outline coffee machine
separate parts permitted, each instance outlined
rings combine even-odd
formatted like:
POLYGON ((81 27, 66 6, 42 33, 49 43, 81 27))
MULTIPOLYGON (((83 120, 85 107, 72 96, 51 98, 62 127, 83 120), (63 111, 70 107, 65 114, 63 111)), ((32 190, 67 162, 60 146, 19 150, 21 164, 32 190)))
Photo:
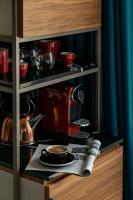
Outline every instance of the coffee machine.
MULTIPOLYGON (((82 87, 82 85, 76 85, 65 83, 59 83, 61 84, 57 84, 40 89, 38 93, 39 98, 39 106, 40 110, 45 116, 42 120, 39 126, 48 132, 57 133, 59 137, 59 135, 63 135, 73 137, 80 135, 81 137, 81 125, 85 126, 89 126, 89 121, 84 119, 81 119, 81 111, 84 100, 84 91, 82 87)), ((85 133, 85 137, 87 136, 88 138, 89 133, 85 133)))

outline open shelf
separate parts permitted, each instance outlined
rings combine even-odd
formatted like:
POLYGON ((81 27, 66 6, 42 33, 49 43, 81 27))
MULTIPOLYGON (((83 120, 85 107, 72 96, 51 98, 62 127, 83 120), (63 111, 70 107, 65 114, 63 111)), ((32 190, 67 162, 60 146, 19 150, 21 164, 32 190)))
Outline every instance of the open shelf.
POLYGON ((20 93, 26 92, 29 91, 43 87, 54 84, 59 83, 63 81, 71 80, 72 79, 86 75, 98 72, 98 68, 95 64, 95 67, 87 67, 87 69, 82 71, 82 69, 70 70, 58 70, 58 69, 50 73, 45 74, 39 73, 41 74, 35 74, 35 76, 32 75, 28 77, 28 79, 23 80, 20 84, 20 93))
MULTIPOLYGON (((75 70, 70 70, 66 68, 65 70, 61 68, 55 68, 57 69, 53 71, 48 73, 39 73, 33 71, 24 79, 20 79, 20 93, 28 92, 29 91, 43 87, 54 84, 69 80, 86 75, 96 73, 98 72, 98 67, 95 65, 91 66, 91 65, 84 68, 75 68, 75 70)), ((0 91, 11 93, 13 92, 12 89, 13 84, 12 83, 12 78, 11 74, 7 74, 9 75, 0 75, 0 82, 1 86, 0 87, 0 91)))

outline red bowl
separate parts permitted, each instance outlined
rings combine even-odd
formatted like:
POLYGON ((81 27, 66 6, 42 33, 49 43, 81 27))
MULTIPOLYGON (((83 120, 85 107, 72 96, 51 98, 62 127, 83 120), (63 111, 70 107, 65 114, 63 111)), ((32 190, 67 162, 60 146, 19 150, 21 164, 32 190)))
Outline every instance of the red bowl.
POLYGON ((73 52, 60 52, 60 58, 64 66, 67 66, 72 64, 76 57, 76 54, 73 52))

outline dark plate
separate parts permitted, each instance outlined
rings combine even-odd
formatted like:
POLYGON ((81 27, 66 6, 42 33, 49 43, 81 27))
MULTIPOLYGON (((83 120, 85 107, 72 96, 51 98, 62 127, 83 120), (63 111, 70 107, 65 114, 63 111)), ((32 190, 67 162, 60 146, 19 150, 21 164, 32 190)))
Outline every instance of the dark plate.
POLYGON ((68 153, 67 157, 66 157, 62 159, 62 158, 57 160, 55 159, 51 159, 46 155, 44 155, 40 156, 40 162, 45 165, 49 166, 53 166, 53 167, 57 166, 57 167, 61 166, 65 166, 73 163, 75 158, 73 154, 69 153, 68 153))

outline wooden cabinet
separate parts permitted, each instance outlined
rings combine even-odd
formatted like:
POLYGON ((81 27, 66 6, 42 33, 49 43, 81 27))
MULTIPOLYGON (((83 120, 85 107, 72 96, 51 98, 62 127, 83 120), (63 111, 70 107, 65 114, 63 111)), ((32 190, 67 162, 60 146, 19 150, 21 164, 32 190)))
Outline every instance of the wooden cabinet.
MULTIPOLYGON (((25 174, 20 180, 21 191, 20 192, 21 200, 30 200, 28 199, 37 200, 35 199, 44 200, 71 200, 69 199, 76 200, 122 200, 123 176, 123 146, 117 146, 107 150, 98 157, 94 163, 94 167, 90 176, 85 177, 81 177, 76 175, 65 175, 53 181, 48 181, 42 180, 29 176, 25 174)), ((6 170, 2 167, 0 170, 0 199, 9 200, 13 200, 13 175, 11 170, 6 170)))
MULTIPOLYGON (((59 33, 65 34, 68 32, 77 31, 81 31, 85 29, 92 29, 100 27, 101 23, 101 0, 44 0, 20 0, 18 6, 18 36, 23 37, 32 37, 44 35, 58 34, 59 33)), ((7 36, 12 35, 12 6, 10 0, 0 0, 0 35, 5 35, 7 36)))
POLYGON ((101 20, 100 13, 100 4, 101 6, 100 0, 46 0, 37 0, 39 1, 33 0, 21 0, 21 4, 20 8, 21 12, 20 21, 21 21, 20 26, 20 35, 24 37, 30 36, 47 35, 60 33, 64 33, 70 31, 74 31, 91 28, 99 27, 100 25, 100 18, 101 20))
POLYGON ((48 184, 46 187, 46 196, 54 200, 71 200, 69 199, 76 200, 122 200, 122 189, 123 159, 123 150, 122 146, 118 146, 114 148, 109 150, 105 152, 95 161, 93 170, 91 175, 87 177, 81 177, 73 175, 70 175, 61 179, 48 184))

